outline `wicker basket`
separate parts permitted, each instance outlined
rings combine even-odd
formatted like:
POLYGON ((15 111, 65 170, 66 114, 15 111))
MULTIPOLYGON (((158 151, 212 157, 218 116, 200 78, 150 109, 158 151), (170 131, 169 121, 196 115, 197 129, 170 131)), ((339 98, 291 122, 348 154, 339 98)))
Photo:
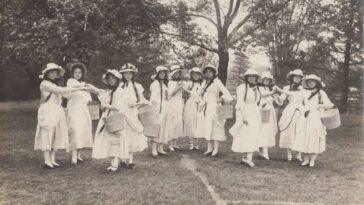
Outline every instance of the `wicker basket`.
POLYGON ((149 137, 158 137, 160 130, 161 126, 158 124, 149 124, 145 126, 144 127, 144 134, 149 137))
POLYGON ((151 125, 156 124, 157 120, 157 114, 155 108, 152 106, 144 106, 146 107, 141 107, 138 111, 138 116, 143 126, 151 125))
POLYGON ((224 105, 217 107, 217 116, 221 119, 229 119, 233 118, 233 109, 234 111, 233 105, 227 104, 225 105, 224 105))
POLYGON ((100 105, 89 105, 88 107, 91 118, 91 120, 96 120, 100 118, 100 105))
POLYGON ((261 116, 261 123, 269 123, 270 119, 270 115, 271 111, 270 109, 262 109, 260 110, 261 116))
POLYGON ((320 114, 322 122, 327 129, 333 129, 338 128, 341 124, 340 114, 338 109, 336 108, 332 108, 334 109, 327 109, 323 111, 320 112, 320 114))
POLYGON ((110 132, 115 132, 123 130, 125 126, 124 125, 125 121, 124 119, 124 115, 120 113, 119 113, 117 114, 116 114, 103 118, 103 120, 105 124, 105 128, 110 132))

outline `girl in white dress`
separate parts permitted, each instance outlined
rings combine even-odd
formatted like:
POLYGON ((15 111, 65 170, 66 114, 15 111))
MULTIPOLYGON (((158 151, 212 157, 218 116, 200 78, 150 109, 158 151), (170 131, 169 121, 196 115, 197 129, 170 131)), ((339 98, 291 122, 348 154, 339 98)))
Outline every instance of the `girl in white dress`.
POLYGON ((164 155, 168 154, 164 150, 164 145, 168 143, 168 136, 166 124, 166 114, 168 99, 168 91, 167 87, 168 83, 168 74, 169 68, 162 66, 156 66, 156 74, 152 77, 154 80, 150 86, 150 90, 151 94, 150 101, 154 107, 157 111, 157 115, 158 123, 161 125, 158 136, 156 138, 152 138, 152 144, 151 142, 152 150, 152 156, 156 157, 159 154, 164 155))
MULTIPOLYGON (((87 104, 92 101, 90 93, 83 91, 76 91, 71 94, 68 99, 67 105, 68 113, 67 118, 69 138, 69 146, 71 153, 72 151, 71 165, 77 165, 77 162, 83 162, 81 155, 81 149, 89 147, 92 148, 93 144, 92 131, 92 122, 88 108, 87 104)), ((85 65, 81 63, 73 63, 70 67, 71 78, 67 82, 67 87, 74 87, 85 86, 86 84, 83 80, 87 70, 85 65)))
POLYGON ((198 135, 197 130, 199 126, 197 122, 198 110, 198 104, 200 100, 200 97, 202 85, 202 75, 201 70, 197 67, 195 67, 191 69, 190 74, 190 80, 187 84, 186 87, 185 92, 187 92, 189 96, 185 104, 184 111, 184 135, 190 138, 190 150, 197 149, 198 151, 199 147, 197 145, 197 143, 196 138, 200 138, 202 137, 198 135))
POLYGON ((246 164, 252 167, 256 167, 252 160, 253 154, 259 147, 258 142, 259 136, 261 133, 261 117, 259 103, 261 99, 261 94, 257 85, 259 77, 258 72, 253 69, 248 69, 243 75, 244 83, 237 87, 236 119, 236 121, 232 128, 230 129, 230 133, 233 137, 232 150, 234 152, 243 153, 241 164, 246 164))
POLYGON ((318 154, 323 153, 326 149, 326 128, 322 122, 320 115, 320 111, 334 107, 333 103, 330 100, 324 90, 322 90, 323 84, 320 77, 313 74, 306 76, 302 83, 304 88, 307 89, 303 102, 303 113, 300 117, 297 123, 297 137, 292 148, 304 154, 303 159, 304 159, 300 166, 308 166, 313 167, 318 154))
MULTIPOLYGON (((286 105, 282 113, 281 117, 279 121, 279 130, 280 134, 279 147, 287 150, 287 157, 288 161, 292 161, 292 147, 295 140, 297 136, 296 135, 297 122, 301 114, 300 110, 302 109, 302 93, 301 95, 303 89, 301 85, 302 80, 303 76, 303 72, 299 69, 295 69, 287 74, 287 79, 290 84, 282 88, 286 93, 282 93, 276 102, 280 105, 286 105), (289 92, 289 95, 284 94, 289 92)), ((302 161, 301 154, 299 151, 296 155, 296 160, 302 161)))
POLYGON ((96 130, 92 155, 93 158, 98 159, 111 158, 111 162, 109 167, 106 170, 114 172, 118 169, 121 160, 126 161, 129 157, 129 142, 128 138, 125 133, 125 129, 120 131, 114 132, 109 132, 105 126, 103 119, 105 117, 120 113, 123 113, 122 98, 123 98, 121 89, 119 86, 122 75, 116 70, 108 70, 103 76, 103 82, 108 88, 104 91, 99 94, 99 98, 101 103, 101 107, 103 111, 96 130))
POLYGON ((261 74, 261 85, 259 89, 262 95, 262 98, 259 105, 260 109, 269 110, 269 119, 268 123, 262 123, 258 140, 259 152, 259 156, 263 157, 264 159, 269 160, 268 147, 275 147, 275 140, 278 129, 277 126, 277 118, 273 102, 277 100, 278 95, 271 95, 274 93, 273 88, 274 84, 274 80, 273 76, 270 72, 266 71, 261 74))
POLYGON ((184 102, 182 97, 183 83, 180 79, 181 75, 181 70, 179 66, 171 66, 170 80, 168 84, 168 101, 166 119, 166 126, 169 144, 169 151, 173 151, 176 149, 181 149, 177 145, 177 139, 183 137, 183 116, 184 102))
POLYGON ((41 98, 40 99, 40 106, 38 112, 38 122, 35 137, 35 142, 34 146, 35 150, 39 150, 43 151, 44 161, 44 169, 52 169, 60 166, 55 159, 55 152, 59 149, 66 149, 68 152, 68 131, 65 113, 61 105, 62 101, 62 97, 66 97, 75 91, 88 90, 85 86, 73 87, 64 87, 58 86, 59 78, 63 76, 66 71, 58 65, 50 62, 39 77, 43 79, 40 85, 41 98))
POLYGON ((134 82, 135 77, 138 72, 137 68, 131 63, 127 63, 121 67, 120 72, 122 75, 122 80, 123 84, 121 85, 122 91, 122 104, 125 108, 123 109, 126 121, 125 129, 125 133, 129 140, 129 158, 128 162, 126 166, 129 169, 134 169, 135 166, 133 158, 135 152, 141 152, 148 147, 147 139, 143 132, 143 126, 138 117, 138 108, 142 106, 148 105, 149 103, 144 97, 144 89, 141 84, 134 82))
POLYGON ((198 136, 204 137, 207 141, 207 151, 203 154, 206 155, 217 156, 219 147, 219 141, 226 141, 225 130, 225 119, 222 119, 217 116, 217 108, 220 106, 222 101, 230 103, 233 99, 229 92, 219 79, 217 77, 217 68, 212 65, 208 65, 203 68, 202 72, 206 79, 202 85, 201 94, 201 99, 199 103, 199 115, 201 115, 198 121, 198 136), (224 94, 220 98, 220 93, 224 94))

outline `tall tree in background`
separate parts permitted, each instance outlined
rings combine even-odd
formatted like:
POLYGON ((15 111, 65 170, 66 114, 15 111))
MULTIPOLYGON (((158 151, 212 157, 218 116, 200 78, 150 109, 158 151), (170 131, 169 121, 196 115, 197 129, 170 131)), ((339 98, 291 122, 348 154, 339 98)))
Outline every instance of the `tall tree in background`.
MULTIPOLYGON (((227 70, 229 62, 229 49, 234 48, 240 48, 248 45, 241 43, 243 38, 262 27, 266 23, 274 18, 281 9, 286 6, 284 3, 279 3, 270 5, 271 12, 272 16, 264 16, 260 15, 266 4, 265 0, 252 0, 248 1, 236 0, 225 1, 213 0, 198 0, 195 7, 189 9, 184 1, 179 1, 177 10, 179 15, 177 24, 175 26, 180 29, 178 34, 172 34, 173 35, 193 45, 196 45, 211 52, 218 54, 219 60, 218 71, 219 69, 219 76, 223 83, 226 84, 227 76, 227 70), (198 37, 201 33, 195 24, 191 23, 192 18, 199 18, 207 20, 216 30, 217 35, 212 42, 207 38, 198 37)), ((172 33, 165 32, 164 33, 170 34, 172 33)))

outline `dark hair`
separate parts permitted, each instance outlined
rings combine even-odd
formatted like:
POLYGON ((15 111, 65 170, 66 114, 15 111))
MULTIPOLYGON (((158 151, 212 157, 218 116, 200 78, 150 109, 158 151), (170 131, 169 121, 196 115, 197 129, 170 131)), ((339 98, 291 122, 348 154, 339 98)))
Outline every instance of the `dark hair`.
POLYGON ((300 82, 301 84, 303 76, 293 74, 291 75, 286 79, 290 82, 290 84, 294 83, 293 80, 294 75, 295 76, 300 77, 301 81, 300 82))
POLYGON ((190 74, 190 80, 193 82, 199 82, 201 85, 203 78, 202 80, 202 75, 201 78, 198 80, 193 79, 192 74, 195 73, 199 73, 201 76, 201 73, 197 72, 193 72, 193 70, 190 74))
POLYGON ((208 68, 210 70, 214 73, 214 77, 212 78, 216 78, 217 73, 216 70, 211 67, 207 67, 203 70, 203 74, 205 74, 208 68))
POLYGON ((70 69, 71 74, 70 72, 71 76, 71 78, 75 78, 73 76, 74 72, 76 69, 80 69, 82 73, 81 79, 78 80, 83 81, 84 79, 85 71, 82 67, 78 66, 75 66, 70 69))
POLYGON ((110 73, 107 73, 105 77, 105 79, 108 79, 109 76, 112 76, 116 78, 117 80, 117 84, 114 86, 110 85, 107 83, 105 84, 107 88, 112 89, 114 92, 119 85, 120 83, 120 81, 117 77, 110 73))
MULTIPOLYGON (((140 98, 138 91, 136 88, 134 79, 135 77, 134 73, 132 78, 132 80, 131 78, 133 88, 137 99, 137 102, 139 102, 140 98)), ((121 79, 123 83, 122 88, 124 88, 128 86, 128 82, 124 77, 124 75, 122 75, 122 79, 121 79)))
POLYGON ((59 74, 60 72, 60 71, 56 69, 53 69, 46 71, 44 75, 43 80, 46 80, 59 86, 60 84, 61 77, 58 77, 53 80, 48 77, 48 75, 50 71, 54 71, 54 70, 58 71, 59 74))
POLYGON ((270 92, 271 91, 273 90, 274 83, 274 80, 273 79, 269 79, 270 81, 271 82, 267 85, 264 85, 263 81, 264 77, 261 82, 257 84, 260 86, 264 87, 268 87, 270 92))
POLYGON ((169 82, 167 75, 167 71, 163 70, 161 71, 160 71, 157 73, 156 74, 155 79, 159 81, 163 81, 166 86, 168 86, 168 80, 169 82), (161 72, 165 72, 165 78, 164 79, 160 79, 159 77, 159 73, 161 72))

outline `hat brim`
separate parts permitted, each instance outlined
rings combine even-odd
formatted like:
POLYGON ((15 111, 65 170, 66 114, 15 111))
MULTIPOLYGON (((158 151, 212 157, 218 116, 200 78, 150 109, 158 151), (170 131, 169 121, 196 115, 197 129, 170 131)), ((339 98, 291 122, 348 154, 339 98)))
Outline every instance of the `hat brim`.
POLYGON ((181 70, 174 70, 170 72, 169 77, 172 78, 174 74, 178 72, 181 73, 181 70))
POLYGON ((132 69, 126 69, 118 71, 121 73, 129 72, 136 73, 140 73, 136 70, 132 69))
POLYGON ((71 64, 70 68, 69 66, 69 71, 71 74, 72 77, 72 71, 77 68, 81 68, 83 71, 83 75, 86 75, 87 71, 87 70, 86 66, 82 63, 73 63, 75 64, 71 64))
POLYGON ((218 69, 216 67, 210 66, 206 66, 204 67, 203 67, 201 72, 203 75, 206 71, 206 69, 212 69, 216 74, 217 76, 218 72, 218 69))
POLYGON ((63 67, 60 67, 56 68, 47 68, 44 70, 43 70, 41 75, 39 75, 40 80, 41 79, 45 79, 44 78, 47 74, 49 72, 55 70, 59 71, 59 76, 58 76, 59 78, 64 76, 65 72, 65 69, 61 68, 63 67))
POLYGON ((323 82, 319 79, 313 78, 307 78, 309 79, 305 79, 302 81, 302 85, 304 88, 308 88, 307 81, 312 80, 316 81, 321 87, 325 87, 324 86, 323 82))

